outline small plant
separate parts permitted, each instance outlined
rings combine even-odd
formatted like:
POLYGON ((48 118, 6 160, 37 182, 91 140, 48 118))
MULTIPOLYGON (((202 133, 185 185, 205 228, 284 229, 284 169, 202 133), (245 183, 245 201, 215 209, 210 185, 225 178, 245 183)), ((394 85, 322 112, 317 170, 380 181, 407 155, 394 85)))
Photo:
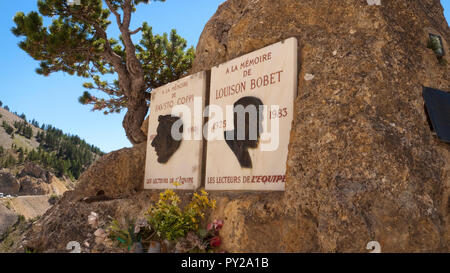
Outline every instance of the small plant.
POLYGON ((118 220, 113 219, 110 225, 107 230, 109 231, 109 237, 113 240, 117 241, 118 242, 120 247, 128 248, 128 250, 130 250, 132 245, 137 242, 140 242, 142 239, 142 235, 138 233, 135 233, 136 226, 133 220, 126 219, 126 225, 127 227, 123 229, 120 224, 118 220))
POLYGON ((215 200, 209 199, 207 192, 203 190, 199 193, 194 193, 192 200, 183 210, 179 206, 180 199, 173 190, 167 190, 160 194, 160 199, 155 206, 152 206, 149 210, 147 220, 151 227, 159 238, 164 238, 173 241, 186 236, 189 231, 198 232, 200 222, 204 219, 206 211, 215 208, 215 200))
POLYGON ((440 37, 435 35, 430 35, 430 37, 427 43, 427 47, 430 49, 432 49, 436 56, 438 60, 438 63, 443 66, 447 65, 447 62, 445 58, 444 57, 444 51, 440 37))
POLYGON ((27 247, 24 247, 24 250, 26 254, 34 254, 38 253, 37 250, 27 247))
POLYGON ((58 195, 54 194, 50 195, 50 196, 48 200, 49 204, 54 205, 58 202, 59 198, 60 199, 58 195))
POLYGON ((430 37, 427 43, 427 46, 428 48, 433 50, 435 54, 439 54, 440 55, 442 54, 442 50, 441 45, 439 39, 440 38, 434 37, 430 37))
POLYGON ((177 252, 203 253, 207 253, 214 252, 215 247, 220 247, 221 243, 221 239, 219 236, 219 232, 223 225, 223 220, 214 220, 212 223, 208 224, 206 229, 200 229, 197 233, 189 232, 186 237, 181 240, 177 243, 176 248, 177 252))
POLYGON ((19 224, 21 222, 25 222, 26 220, 25 216, 24 215, 20 215, 19 214, 18 219, 19 224))
POLYGON ((5 204, 5 207, 11 210, 12 209, 12 205, 10 200, 7 200, 5 204))
POLYGON ((114 241, 118 242, 120 247, 127 248, 129 252, 136 243, 141 243, 144 249, 148 249, 154 241, 164 242, 165 251, 188 252, 208 252, 213 251, 213 248, 220 245, 220 239, 217 232, 222 228, 223 222, 217 220, 210 224, 204 229, 199 228, 204 220, 206 214, 209 209, 214 209, 216 205, 215 200, 210 199, 207 192, 202 190, 198 193, 194 193, 192 198, 189 204, 183 208, 180 208, 180 198, 173 190, 166 190, 160 194, 160 199, 155 205, 150 207, 145 217, 137 220, 126 220, 126 225, 123 229, 118 220, 112 219, 111 223, 107 230, 110 238, 114 241))

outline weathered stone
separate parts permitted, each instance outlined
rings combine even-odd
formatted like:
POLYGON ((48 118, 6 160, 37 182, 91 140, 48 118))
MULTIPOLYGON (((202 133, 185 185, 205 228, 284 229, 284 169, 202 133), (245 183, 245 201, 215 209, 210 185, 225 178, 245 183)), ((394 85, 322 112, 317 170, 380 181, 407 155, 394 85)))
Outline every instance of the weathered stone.
POLYGON ((38 165, 32 162, 27 162, 24 164, 24 168, 20 174, 19 177, 22 177, 27 175, 35 178, 39 178, 44 180, 50 183, 51 177, 52 175, 47 171, 38 165))
POLYGON ((18 214, 13 211, 9 209, 1 203, 0 204, 0 238, 2 237, 3 233, 7 231, 8 229, 9 228, 16 223, 18 219, 18 214))
POLYGON ((141 127, 141 129, 147 137, 148 131, 149 121, 149 117, 147 117, 144 121, 141 127))
POLYGON ((20 195, 46 195, 51 193, 52 189, 50 185, 44 180, 40 178, 30 177, 31 176, 26 176, 22 178, 20 178, 20 195))
POLYGON ((104 195, 110 197, 121 197, 133 194, 138 190, 143 188, 145 161, 146 142, 141 144, 137 145, 132 148, 127 148, 107 154, 94 162, 90 168, 81 175, 76 190, 79 196, 86 197, 100 195, 104 195))
POLYGON ((223 209, 214 216, 226 219, 223 231, 225 249, 232 251, 283 251, 366 252, 366 243, 375 239, 381 243, 383 251, 402 252, 449 251, 449 158, 450 147, 433 137, 426 121, 421 94, 423 85, 446 90, 450 90, 450 68, 439 64, 435 55, 427 46, 428 32, 436 32, 443 38, 445 50, 449 52, 450 32, 439 1, 383 1, 381 6, 368 6, 366 1, 271 1, 229 0, 221 6, 206 26, 199 41, 193 72, 204 70, 236 57, 289 37, 296 37, 299 42, 299 57, 298 94, 288 156, 286 192, 284 196, 270 195, 228 199, 222 202, 223 209))
MULTIPOLYGON (((381 1, 381 6, 368 4, 366 0, 320 1, 229 0, 220 6, 216 14, 207 24, 199 42, 193 72, 206 70, 218 64, 289 37, 296 37, 299 42, 298 96, 296 103, 287 164, 286 193, 241 193, 219 192, 210 194, 219 203, 211 218, 225 220, 221 233, 224 250, 231 252, 367 252, 366 246, 369 241, 379 241, 383 252, 449 252, 450 222, 449 186, 450 182, 450 146, 437 140, 430 131, 423 108, 422 85, 450 91, 450 66, 440 65, 433 51, 427 48, 428 32, 435 32, 442 36, 445 49, 449 53, 450 30, 443 16, 442 8, 438 0, 410 0, 381 1)), ((42 217, 27 234, 27 244, 43 251, 64 251, 68 241, 85 241, 86 234, 95 232, 86 220, 91 211, 97 211, 101 220, 110 215, 118 219, 142 215, 158 197, 156 191, 134 193, 143 180, 145 151, 145 145, 115 152, 101 158, 83 176, 75 192, 67 192, 62 200, 42 217), (80 197, 96 195, 102 189, 106 195, 129 198, 93 203, 78 202, 80 197)), ((121 251, 102 247, 91 251, 121 251)), ((182 201, 190 198, 189 193, 182 193, 182 201)))
POLYGON ((17 180, 11 173, 7 172, 0 172, 0 193, 2 193, 5 195, 17 195, 19 192, 20 188, 20 184, 17 180))

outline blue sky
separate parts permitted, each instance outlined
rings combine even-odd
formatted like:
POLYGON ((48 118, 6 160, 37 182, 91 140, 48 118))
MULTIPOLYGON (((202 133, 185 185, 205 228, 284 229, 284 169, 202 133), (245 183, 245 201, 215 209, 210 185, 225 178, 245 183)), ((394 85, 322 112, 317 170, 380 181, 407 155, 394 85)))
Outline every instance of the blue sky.
MULTIPOLYGON (((19 39, 12 34, 10 29, 13 25, 12 19, 16 12, 21 11, 26 13, 36 9, 37 0, 22 0, 16 1, 0 0, 0 36, 3 40, 0 55, 2 63, 0 67, 0 100, 14 111, 26 114, 28 119, 35 119, 42 123, 51 124, 61 129, 67 133, 78 135, 89 143, 97 146, 106 152, 131 146, 126 137, 122 125, 122 121, 124 113, 105 116, 100 112, 90 112, 90 106, 84 106, 78 103, 78 98, 84 90, 81 85, 85 80, 62 73, 57 73, 47 77, 36 74, 35 69, 39 64, 17 47, 19 39)), ((170 32, 172 28, 176 29, 181 36, 187 39, 189 45, 196 45, 205 24, 224 0, 196 0, 192 1, 180 0, 168 0, 164 3, 152 3, 148 5, 140 5, 133 17, 133 29, 146 20, 153 27, 154 33, 170 32)), ((441 0, 447 20, 450 21, 450 0, 441 0)))
MULTIPOLYGON (((125 111, 120 114, 114 114, 106 116, 101 112, 92 112, 90 106, 85 106, 78 103, 78 98, 84 91, 82 83, 87 80, 61 73, 56 73, 46 77, 35 73, 38 63, 16 46, 20 39, 14 36, 10 30, 14 24, 12 20, 17 11, 29 12, 37 9, 37 0, 0 0, 0 36, 3 40, 0 55, 1 62, 0 71, 0 100, 13 111, 26 114, 27 119, 35 119, 41 123, 51 124, 61 129, 67 133, 78 135, 89 143, 97 146, 106 152, 131 146, 125 135, 122 122, 125 111)), ((138 6, 137 12, 133 15, 132 28, 140 26, 143 21, 147 21, 153 28, 155 34, 161 34, 175 28, 181 36, 187 40, 189 45, 195 46, 206 23, 224 0, 196 0, 192 1, 180 0, 168 0, 164 3, 155 2, 148 5, 142 4, 138 6)))

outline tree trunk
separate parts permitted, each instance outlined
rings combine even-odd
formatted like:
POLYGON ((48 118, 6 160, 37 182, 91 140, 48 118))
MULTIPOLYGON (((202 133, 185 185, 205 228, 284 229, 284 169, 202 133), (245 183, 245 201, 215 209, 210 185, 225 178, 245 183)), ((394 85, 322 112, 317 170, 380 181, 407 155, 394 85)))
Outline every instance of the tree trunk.
POLYGON ((122 124, 126 132, 127 137, 133 145, 141 143, 147 140, 147 138, 143 131, 141 130, 141 126, 147 114, 148 110, 147 101, 144 99, 133 103, 129 103, 128 110, 125 116, 122 124))

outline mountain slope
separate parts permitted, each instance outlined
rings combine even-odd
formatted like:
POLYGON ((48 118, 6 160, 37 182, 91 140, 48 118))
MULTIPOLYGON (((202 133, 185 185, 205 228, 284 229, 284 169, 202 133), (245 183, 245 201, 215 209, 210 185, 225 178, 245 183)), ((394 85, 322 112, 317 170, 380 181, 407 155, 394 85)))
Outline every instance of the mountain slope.
POLYGON ((18 173, 17 167, 26 162, 35 162, 48 170, 53 172, 59 177, 67 176, 74 180, 78 179, 81 173, 100 156, 104 154, 98 148, 87 143, 79 137, 75 135, 66 134, 61 130, 49 125, 43 125, 39 128, 39 123, 35 120, 27 122, 25 114, 12 113, 4 108, 0 108, 0 168, 9 168, 18 173))
MULTIPOLYGON (((41 129, 29 124, 32 129, 33 135, 32 139, 27 139, 27 138, 16 133, 12 138, 1 125, 0 128, 0 146, 6 149, 10 149, 13 143, 17 145, 22 148, 30 150, 38 148, 39 144, 35 137, 37 133, 42 131, 41 129)), ((12 126, 16 122, 22 122, 23 119, 16 115, 10 112, 5 109, 0 107, 0 126, 4 121, 12 126)))

